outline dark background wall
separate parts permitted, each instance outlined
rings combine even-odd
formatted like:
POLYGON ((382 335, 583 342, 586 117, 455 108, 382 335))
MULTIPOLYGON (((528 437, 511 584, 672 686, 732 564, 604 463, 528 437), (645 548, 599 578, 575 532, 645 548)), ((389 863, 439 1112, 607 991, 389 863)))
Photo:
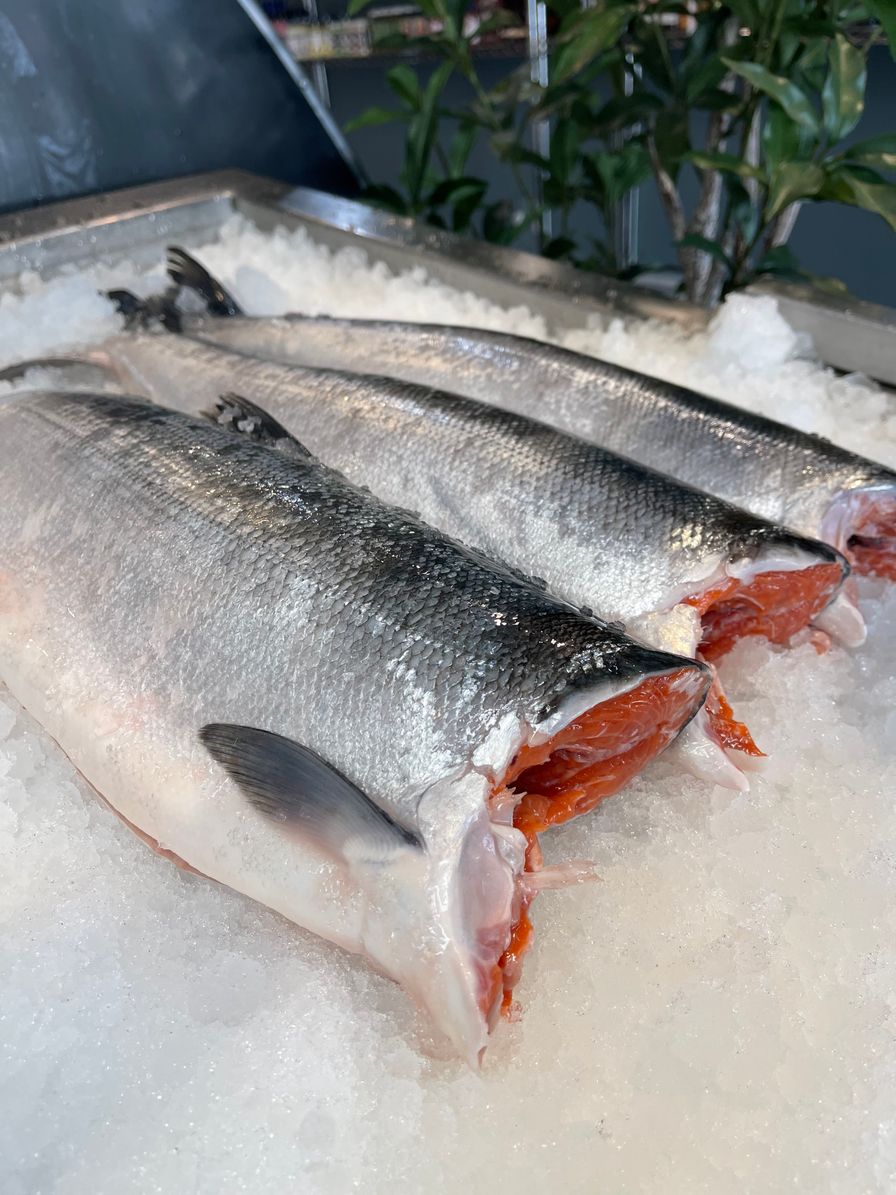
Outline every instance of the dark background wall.
MULTIPOLYGON (((107 0, 0 0, 0 210, 205 170, 234 166, 340 193, 352 193, 355 181, 308 105, 236 0, 149 0, 111 5, 107 0)), ((896 237, 878 217, 837 205, 805 205, 791 243, 808 270, 840 277, 859 296, 896 306, 896 237)), ((365 60, 328 66, 333 115, 340 126, 372 104, 392 105, 385 79, 388 61, 365 60)), ((856 137, 896 131, 896 67, 882 47, 872 52, 867 108, 856 137)), ((349 140, 372 180, 397 184, 403 149, 401 126, 385 125, 354 134, 349 140)), ((642 187, 639 256, 645 262, 673 262, 673 252, 666 222, 652 187, 642 187)), ((470 171, 491 181, 493 198, 514 197, 511 175, 480 148, 471 158, 470 171)), ((482 80, 487 88, 518 64, 513 60, 483 61, 482 80)), ((458 107, 470 101, 466 84, 457 79, 450 82, 445 102, 458 107)), ((601 234, 594 210, 574 214, 579 232, 601 234)), ((425 78, 434 67, 425 64, 418 69, 425 78)))
POLYGON ((334 190, 352 190, 354 180, 305 101, 236 0, 128 0, 0 0, 0 210, 201 171, 233 166, 334 190))
MULTIPOLYGON (((804 204, 789 245, 805 267, 813 273, 841 278, 855 295, 896 307, 896 236, 880 217, 838 204, 804 204)), ((385 82, 386 64, 368 61, 334 64, 328 68, 333 113, 341 125, 374 103, 392 108, 394 100, 385 82)), ((866 110, 853 138, 857 140, 896 130, 896 67, 885 48, 878 47, 871 54, 866 110)), ((382 125, 350 135, 350 143, 374 181, 397 184, 402 158, 402 135, 399 125, 382 125)), ((674 257, 668 225, 654 188, 645 184, 640 194, 639 257, 643 262, 671 263, 674 257)), ((471 160, 470 172, 491 181, 496 198, 514 195, 511 176, 483 150, 471 160)), ((504 61, 484 61, 481 68, 484 85, 489 86, 515 65, 504 61)), ((461 80, 451 80, 446 97, 447 107, 466 103, 469 93, 461 80)), ((592 209, 574 218, 583 234, 590 232, 586 221, 598 221, 592 209)), ((425 64, 418 68, 425 78, 433 68, 425 64)))

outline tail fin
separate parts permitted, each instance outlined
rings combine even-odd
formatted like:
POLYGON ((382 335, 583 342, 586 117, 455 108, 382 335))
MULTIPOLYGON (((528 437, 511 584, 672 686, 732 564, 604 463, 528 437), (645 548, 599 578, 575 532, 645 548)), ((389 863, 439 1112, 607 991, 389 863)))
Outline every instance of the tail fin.
POLYGON ((238 316, 244 314, 238 303, 220 283, 194 258, 179 247, 170 246, 167 251, 168 275, 177 286, 192 290, 201 296, 206 303, 210 314, 221 316, 238 316))
POLYGON ((176 305, 176 299, 180 287, 174 285, 167 288, 162 294, 142 299, 126 289, 116 289, 105 292, 105 297, 112 301, 125 320, 125 328, 130 329, 143 329, 161 325, 168 331, 179 333, 182 329, 181 317, 176 305))

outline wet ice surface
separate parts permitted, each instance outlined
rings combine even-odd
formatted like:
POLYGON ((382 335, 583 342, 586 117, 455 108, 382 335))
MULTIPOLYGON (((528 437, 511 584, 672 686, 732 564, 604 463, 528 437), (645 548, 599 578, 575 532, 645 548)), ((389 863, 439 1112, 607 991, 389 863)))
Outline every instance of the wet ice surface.
MULTIPOLYGON (((537 941, 518 991, 525 1015, 497 1032, 482 1077, 428 1055, 426 1028, 395 986, 253 903, 156 858, 103 807, 54 745, 7 695, 0 694, 0 1185, 5 1194, 59 1193, 413 1190, 627 1192, 886 1192, 896 1184, 896 952, 892 934, 896 904, 896 587, 866 581, 862 598, 871 633, 864 649, 817 656, 808 643, 785 654, 755 643, 739 646, 722 668, 725 687, 771 758, 746 798, 676 775, 662 760, 618 797, 546 841, 548 857, 594 857, 603 882, 541 896, 535 906, 537 941)), ((837 379, 808 360, 767 301, 739 299, 722 312, 709 333, 688 342, 676 331, 618 326, 570 334, 569 342, 775 414, 883 459, 896 458, 896 409, 878 389, 859 381, 837 379)), ((253 311, 306 310, 474 323, 541 335, 540 321, 428 283, 422 272, 397 280, 352 252, 333 258, 296 237, 265 238, 233 225, 203 256, 253 311)), ((25 284, 23 296, 0 300, 0 363, 104 336, 118 322, 95 288, 129 281, 121 270, 25 284)))

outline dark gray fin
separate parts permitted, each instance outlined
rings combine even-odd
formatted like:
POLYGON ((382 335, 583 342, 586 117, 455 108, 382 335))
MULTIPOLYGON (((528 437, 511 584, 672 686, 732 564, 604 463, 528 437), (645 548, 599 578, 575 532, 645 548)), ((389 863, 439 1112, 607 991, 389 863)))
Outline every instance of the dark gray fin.
POLYGON ((118 311, 125 319, 126 325, 130 326, 138 321, 144 310, 144 302, 131 292, 125 289, 115 289, 105 292, 105 297, 112 301, 118 311))
POLYGON ((203 416, 216 424, 295 458, 306 459, 313 454, 265 410, 245 397, 229 392, 217 400, 213 409, 201 411, 203 416))
POLYGON ((105 292, 105 297, 113 302, 120 314, 124 317, 126 330, 143 329, 160 326, 171 332, 180 333, 182 329, 182 320, 176 302, 180 287, 172 284, 161 294, 142 299, 126 289, 115 289, 105 292))
POLYGON ((316 754, 292 740, 264 730, 232 724, 206 724, 198 735, 216 762, 222 766, 252 804, 265 817, 297 833, 323 851, 344 863, 387 863, 401 851, 424 849, 419 835, 399 825, 341 773, 316 754))
POLYGON ((245 314, 240 306, 224 287, 193 257, 177 246, 169 246, 167 250, 167 267, 169 276, 176 285, 194 291, 205 301, 209 313, 218 316, 239 316, 245 314))

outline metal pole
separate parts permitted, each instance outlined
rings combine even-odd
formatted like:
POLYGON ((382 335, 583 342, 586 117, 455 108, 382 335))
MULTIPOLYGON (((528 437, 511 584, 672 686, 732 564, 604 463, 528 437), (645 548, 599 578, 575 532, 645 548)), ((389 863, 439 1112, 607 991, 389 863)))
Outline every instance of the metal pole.
MULTIPOLYGON (((548 48, 546 3, 542 0, 527 0, 527 26, 530 79, 544 88, 548 82, 548 48)), ((551 135, 549 120, 539 120, 533 123, 532 138, 534 151, 545 159, 549 159, 551 135)), ((540 246, 541 250, 553 237, 553 213, 543 209, 540 224, 540 246)), ((543 172, 535 168, 535 194, 540 206, 544 201, 543 172)))
POLYGON ((361 183, 369 182, 366 173, 352 151, 341 130, 305 70, 292 56, 255 0, 237 0, 260 33, 271 47, 281 64, 299 89, 346 164, 361 183))
MULTIPOLYGON (((315 87, 323 104, 330 109, 330 97, 327 72, 325 62, 314 62, 311 67, 311 72, 315 87)), ((310 18, 314 23, 319 24, 319 12, 317 0, 305 0, 306 10, 310 18)))
MULTIPOLYGON (((632 188, 615 204, 614 250, 618 267, 624 270, 638 261, 639 248, 639 188, 632 188)), ((630 96, 634 89, 635 72, 640 72, 640 68, 635 64, 633 55, 629 53, 625 57, 626 66, 623 73, 623 88, 625 96, 630 96)), ((636 129, 627 129, 613 133, 611 140, 612 149, 620 149, 630 138, 636 129)))

